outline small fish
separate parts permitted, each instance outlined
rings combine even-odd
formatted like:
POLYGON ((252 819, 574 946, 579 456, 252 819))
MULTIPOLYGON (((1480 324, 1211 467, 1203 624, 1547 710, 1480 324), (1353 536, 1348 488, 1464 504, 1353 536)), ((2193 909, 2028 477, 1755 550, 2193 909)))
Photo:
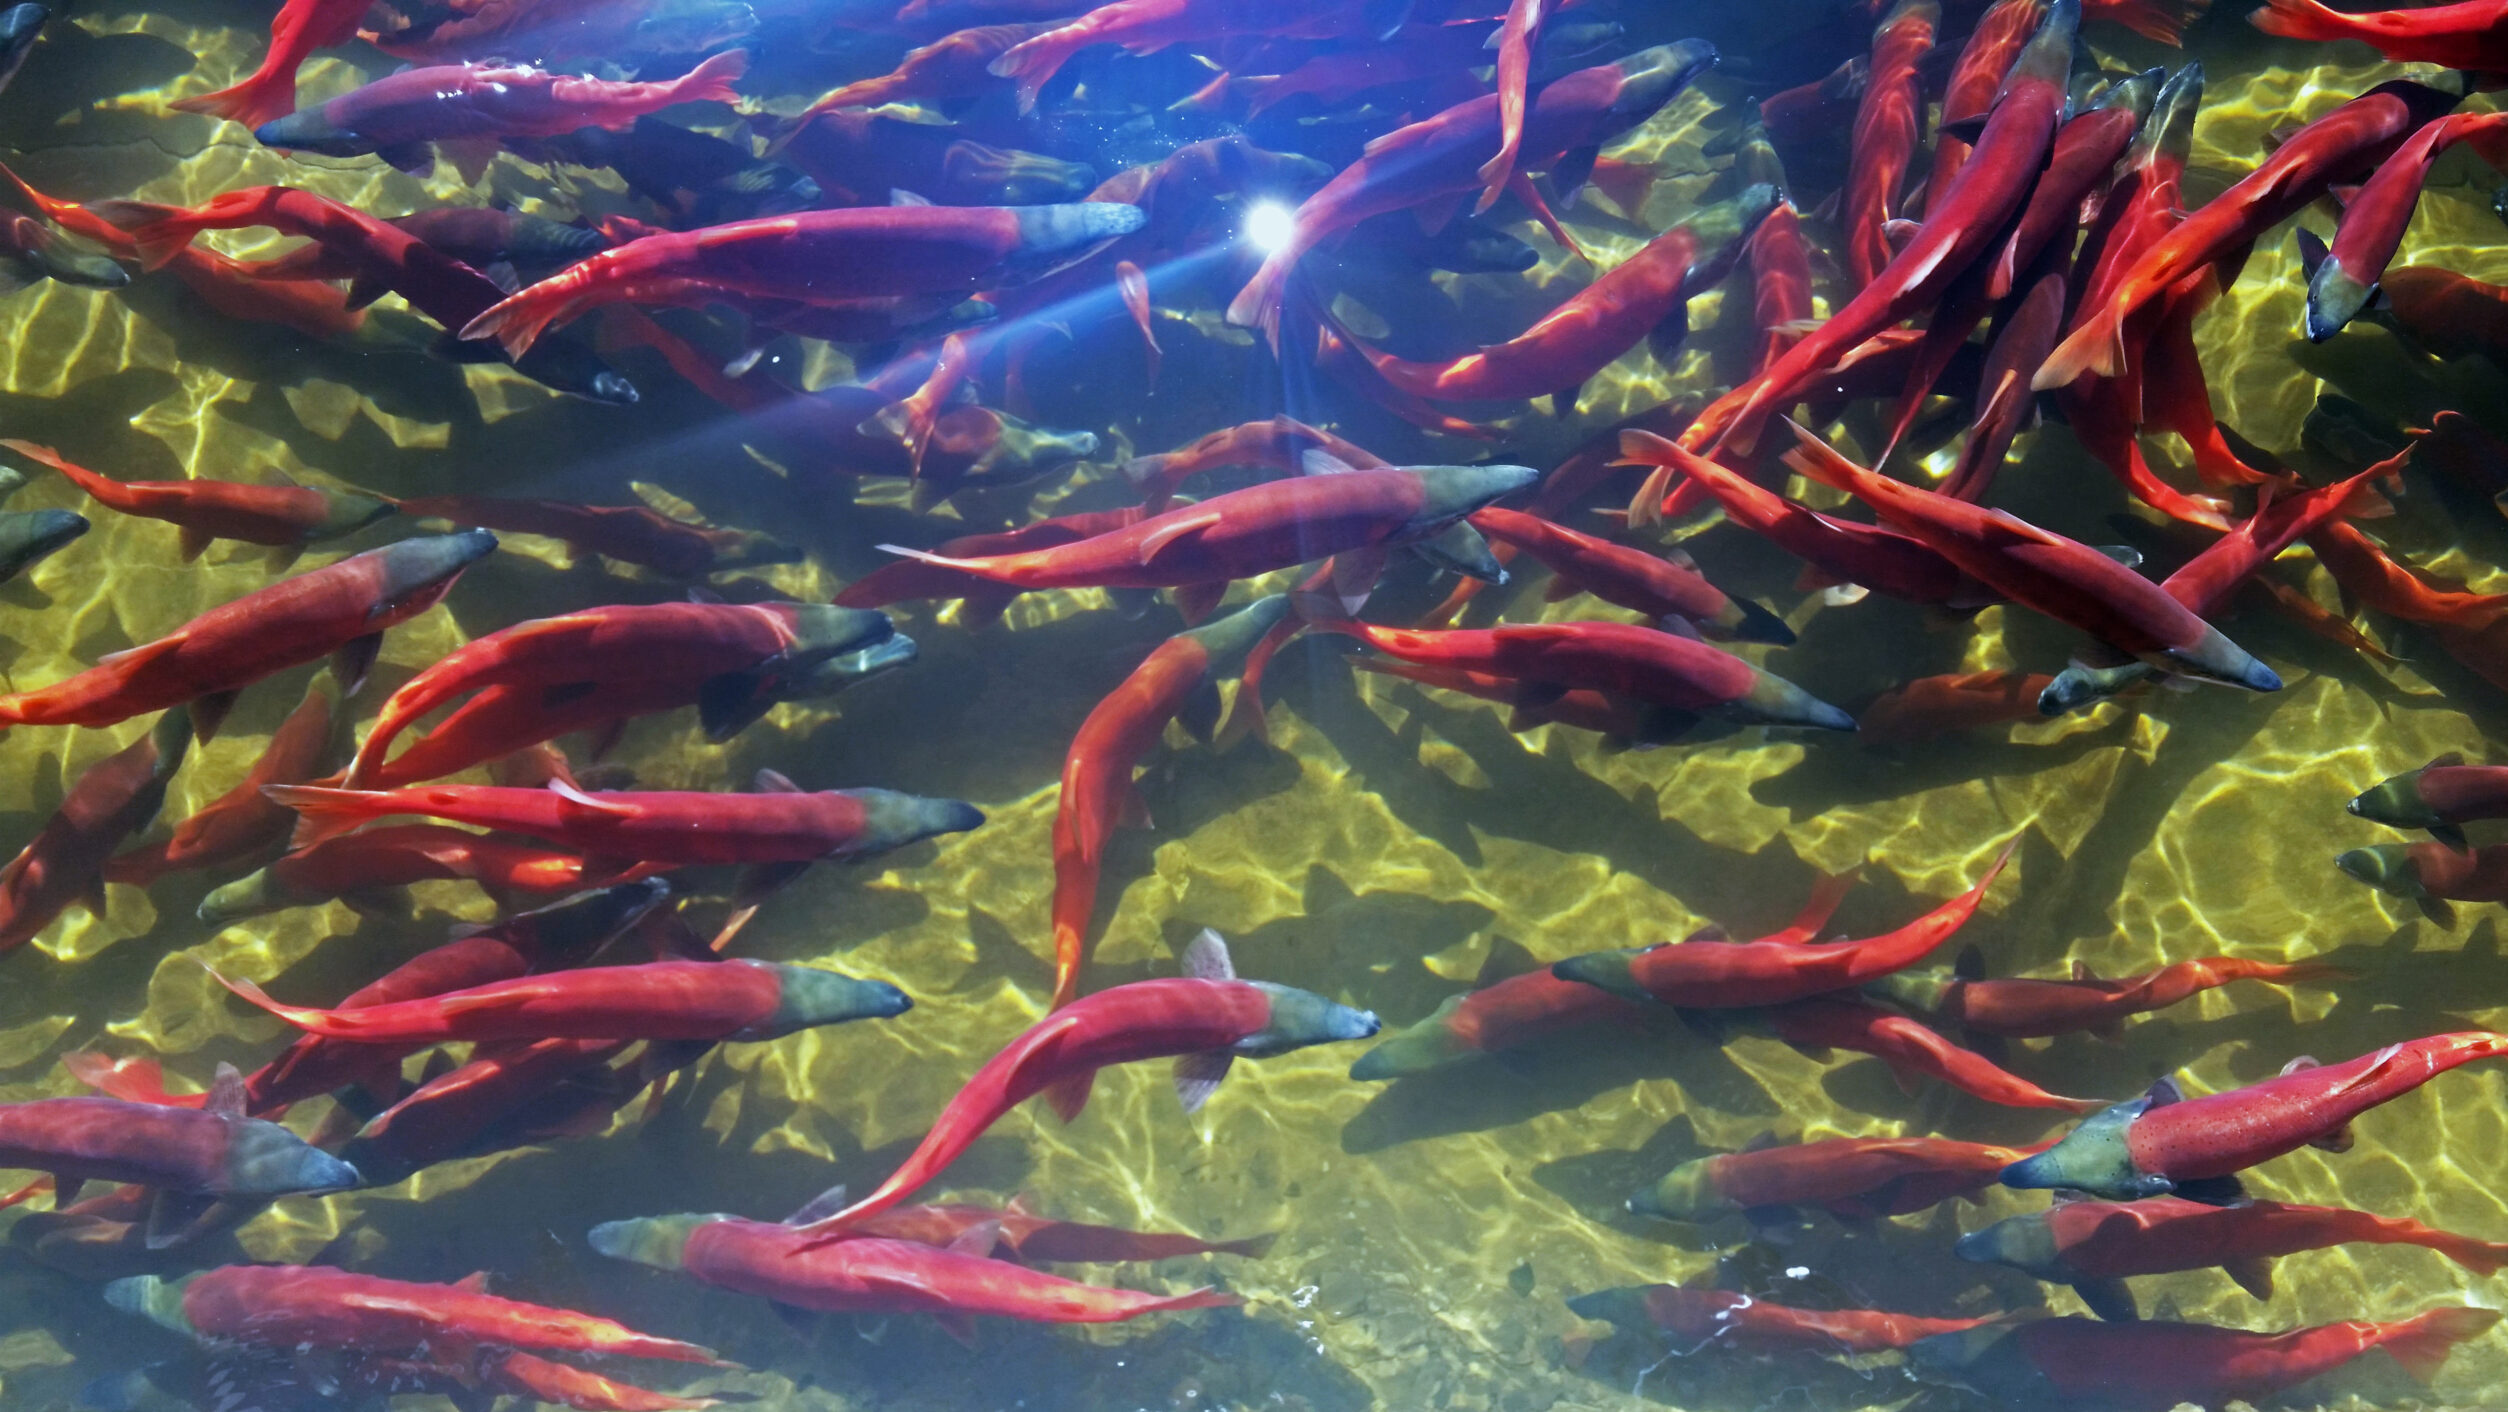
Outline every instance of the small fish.
POLYGON ((1776 1005, 1858 985, 1912 965, 1939 947, 1974 915, 1986 892, 2009 860, 2008 847, 1970 890, 1907 925, 1873 938, 1782 946, 1704 939, 1584 954, 1555 964, 1551 971, 1560 978, 1597 986, 1632 1000, 1649 1000, 1684 1008, 1738 1008, 1776 1005))
POLYGON ((128 1183, 155 1190, 148 1219, 150 1249, 164 1248, 185 1239, 194 1225, 211 1220, 219 1204, 263 1202, 279 1197, 353 1189, 362 1183, 354 1167, 309 1145, 281 1126, 245 1115, 242 1076, 222 1064, 215 1087, 201 1109, 170 1107, 98 1097, 53 1098, 0 1106, 0 1159, 13 1167, 46 1172, 52 1175, 56 1208, 71 1202, 88 1179, 128 1183))
POLYGON ((1081 1112, 1097 1070, 1110 1065, 1166 1057, 1176 1058, 1176 1088, 1187 1111, 1195 1111, 1212 1095, 1236 1057, 1272 1057, 1316 1044, 1366 1038, 1379 1030, 1377 1017, 1292 987, 1236 979, 1224 941, 1207 929, 1188 944, 1183 955, 1184 976, 1130 983, 1082 997, 1037 1024, 985 1063, 951 1101, 915 1150, 876 1190, 845 1208, 805 1225, 804 1251, 840 1239, 863 1221, 891 1209, 928 1182, 1018 1103, 1043 1091, 1066 1122, 1081 1112))
POLYGON ((1554 576, 1553 600, 1581 591, 1654 619, 1679 618, 1707 637, 1787 645, 1796 637, 1777 615, 1754 601, 1729 597, 1695 570, 1639 550, 1575 531, 1545 518, 1492 505, 1474 513, 1468 521, 1495 543, 1511 545, 1541 562, 1554 576))
POLYGON ((1051 907, 1056 981, 1049 1009, 1061 1009, 1077 996, 1105 848, 1117 827, 1125 821, 1146 822, 1147 811, 1132 780, 1134 769, 1158 742, 1170 720, 1184 719, 1188 729, 1206 740, 1219 721, 1218 676, 1289 614, 1288 598, 1274 594, 1210 624, 1168 638, 1091 710, 1075 734, 1062 770, 1052 841, 1056 879, 1051 907))
POLYGON ((519 1040, 687 1040, 761 1042, 818 1026, 903 1014, 912 1002, 894 986, 810 967, 736 959, 587 967, 497 981, 441 994, 330 1010, 279 1004, 250 982, 217 975, 235 995, 311 1034, 366 1044, 396 1045, 519 1040))
POLYGON ((1955 1247, 1962 1259, 2011 1266, 2048 1282, 2069 1285, 2103 1318, 2128 1321, 2140 1316, 2125 1278, 2219 1266, 2256 1298, 2271 1298, 2274 1286, 2269 1262, 2276 1257, 2356 1243, 2408 1245, 2429 1249, 2484 1277, 2508 1268, 2508 1244, 2478 1240, 2432 1228, 2417 1221, 2339 1208, 2256 1201, 2223 1208, 2167 1196, 2126 1202, 2072 1201, 2005 1219, 1961 1237, 1955 1247))
POLYGON ((1772 1143, 1684 1162, 1627 1199, 1629 1211, 1668 1220, 1702 1222, 1726 1215, 1817 1208, 1845 1220, 1865 1221, 1923 1211, 1950 1199, 1978 1200, 1976 1194, 1995 1184, 2007 1167, 2052 1143, 2017 1148, 1931 1137, 1842 1137, 1795 1144, 1772 1143))
POLYGON ((2171 1006, 2211 989, 2247 980, 2282 984, 2324 982, 2351 977, 2357 973, 2317 962, 2277 963, 2239 957, 2208 957, 2177 962, 2139 976, 2100 980, 2078 965, 2072 979, 1994 978, 1901 972, 1874 983, 1868 988, 1945 1023, 1956 1024, 1971 1033, 2009 1038, 2034 1038, 2085 1031, 2115 1038, 2123 1018, 2171 1006))
POLYGON ((377 911, 379 894, 425 880, 469 880, 501 902, 522 893, 550 898, 593 886, 642 878, 659 869, 589 860, 563 851, 436 824, 377 826, 327 839, 287 854, 260 870, 210 891, 198 906, 199 919, 221 924, 276 911, 342 900, 358 911, 377 911))
POLYGON ((2013 1188, 2068 1188, 2113 1201, 2171 1194, 2222 1206, 2240 1198, 2236 1173, 2307 1144, 2346 1149, 2351 1119, 2463 1064, 2508 1054, 2508 1036, 2476 1031, 2440 1035, 2399 1043, 2333 1066, 2297 1059, 2278 1077, 2193 1099, 2183 1098, 2172 1081, 2163 1080, 2144 1096, 2106 1109, 2086 1119, 2054 1147, 2007 1168, 2002 1181, 2013 1188))
POLYGON ((100 503, 121 513, 161 520, 179 527, 182 559, 195 560, 215 539, 229 539, 291 551, 319 540, 352 533, 395 513, 390 501, 362 494, 289 484, 270 486, 196 478, 177 481, 118 481, 65 460, 51 448, 13 440, 0 440, 0 447, 56 471, 100 503))
POLYGON ((539 1349, 724 1366, 712 1351, 683 1341, 643 1334, 606 1318, 489 1295, 484 1273, 453 1284, 414 1283, 360 1274, 325 1266, 250 1265, 222 1267, 171 1280, 146 1275, 108 1284, 104 1297, 114 1307, 202 1341, 224 1340, 273 1348, 346 1348, 366 1354, 407 1354, 474 1347, 539 1349))
POLYGON ((1791 1307, 1734 1291, 1657 1285, 1596 1292, 1568 1300, 1570 1310, 1582 1317, 1663 1329, 1683 1341, 1682 1353, 1717 1347, 1758 1354, 1801 1352, 1832 1354, 1863 1354, 1904 1349, 1922 1339, 1957 1334, 1996 1322, 2004 1316, 1937 1318, 1868 1309, 1816 1310, 1791 1307))
POLYGON ((0 584, 9 581, 85 535, 91 526, 87 518, 66 510, 47 510, 0 512, 0 584))
POLYGON ((2270 0, 2249 18, 2258 29, 2279 37, 2320 41, 2354 40, 2373 46, 2391 62, 2428 62, 2459 71, 2508 70, 2508 4, 2500 0, 2462 0, 2410 9, 2371 11, 2336 11, 2314 0, 2270 0))
POLYGON ((187 702, 198 738, 212 737, 241 690, 268 675, 336 653, 345 691, 362 679, 385 630, 435 606, 468 566, 495 549, 496 539, 484 530, 400 541, 270 585, 202 614, 165 637, 110 655, 96 666, 52 686, 0 696, 0 724, 101 726, 187 702))
POLYGON ((2010 1406, 2104 1409, 2108 1412, 2163 1412, 2186 1401, 2218 1406, 2233 1400, 2261 1401, 2382 1347, 2419 1381, 2433 1377, 2455 1345, 2485 1332, 2501 1318, 2497 1310, 2449 1307, 2390 1324, 2356 1320, 2270 1334, 2175 1322, 2117 1324, 2073 1318, 1995 1324, 1919 1342, 1908 1350, 1912 1370, 1922 1379, 1971 1388, 2010 1406))
POLYGON ((178 707, 163 714, 152 731, 81 772, 44 828, 0 869, 0 953, 20 947, 43 931, 73 902, 83 903, 96 917, 104 917, 108 859, 124 840, 145 828, 160 810, 169 782, 187 754, 191 729, 187 713, 178 707))
MULTIPOLYGON (((973 1230, 989 1226, 995 1231, 996 1251, 1006 1250, 1018 1260, 1054 1263, 1150 1262, 1206 1254, 1225 1254, 1251 1259, 1263 1258, 1276 1240, 1276 1232, 1221 1242, 1175 1232, 1143 1231, 1051 1219, 1030 1211, 1022 1199, 1014 1197, 1005 1208, 957 1204, 901 1206, 867 1220, 855 1228, 862 1236, 904 1240, 932 1246, 949 1246, 973 1230)), ((842 1186, 822 1194, 785 1221, 789 1225, 802 1225, 848 1204, 842 1186)))

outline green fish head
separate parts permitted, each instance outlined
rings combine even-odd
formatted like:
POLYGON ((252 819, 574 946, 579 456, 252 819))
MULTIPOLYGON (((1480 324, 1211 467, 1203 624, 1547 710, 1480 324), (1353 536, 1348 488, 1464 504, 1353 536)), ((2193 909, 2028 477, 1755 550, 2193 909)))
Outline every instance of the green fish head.
POLYGON ((688 1213, 621 1220, 596 1225, 589 1231, 589 1244, 600 1255, 667 1270, 681 1270, 686 1243, 697 1228, 730 1218, 719 1215, 688 1213))
POLYGON ((1707 1159, 1696 1159, 1678 1165, 1651 1184, 1632 1194, 1624 1205, 1635 1214, 1671 1221, 1702 1222, 1740 1209, 1732 1199, 1715 1189, 1707 1159))
POLYGON ((1345 1006, 1309 991, 1276 983, 1248 981, 1270 998, 1269 1018, 1265 1027, 1231 1045, 1232 1052, 1243 1057, 1270 1057, 1318 1044, 1368 1038, 1378 1033, 1382 1023, 1373 1013, 1345 1006))
POLYGON ((1466 998, 1460 995, 1447 998, 1432 1015, 1397 1033, 1360 1056, 1350 1069, 1349 1078, 1364 1082, 1390 1080, 1435 1069, 1475 1052, 1454 1031, 1449 1020, 1466 998))
POLYGON ((2054 1146, 2006 1167, 2000 1181, 2011 1188, 2073 1190, 2112 1201, 2128 1201, 2166 1194, 2175 1188, 2168 1178, 2143 1172, 2134 1161, 2126 1136, 2131 1126, 2151 1105, 2149 1096, 2110 1106, 2089 1116, 2054 1146))
POLYGON ((2403 829, 2427 829, 2444 822, 2422 797, 2420 786, 2423 770, 2413 770, 2384 780, 2351 800, 2346 807, 2348 812, 2358 817, 2403 829))

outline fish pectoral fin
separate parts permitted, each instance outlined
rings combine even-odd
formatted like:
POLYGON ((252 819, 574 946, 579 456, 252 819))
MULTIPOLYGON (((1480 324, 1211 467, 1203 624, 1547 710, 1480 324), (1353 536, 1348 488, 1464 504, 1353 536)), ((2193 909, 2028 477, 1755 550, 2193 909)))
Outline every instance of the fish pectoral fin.
POLYGON ((1183 517, 1150 533, 1140 542, 1135 561, 1143 567, 1151 565, 1167 550, 1189 536, 1196 535, 1220 523, 1223 517, 1219 512, 1211 511, 1183 517))
POLYGON ((220 1116, 240 1119, 247 1116, 247 1093, 241 1073, 232 1063, 221 1062, 217 1067, 212 1085, 203 1102, 204 1111, 220 1116))
POLYGON ((179 553, 183 561, 190 562, 197 560, 213 541, 214 536, 196 527, 187 525, 181 527, 178 540, 179 553))
POLYGON ((1090 1069, 1057 1080, 1044 1091, 1050 1107, 1063 1122, 1068 1123, 1076 1119, 1084 1109, 1093 1086, 1095 1070, 1090 1069))
POLYGON ((377 148, 374 154, 384 160, 394 169, 415 175, 423 175, 431 171, 435 158, 434 146, 427 141, 391 144, 377 148))
POLYGON ((604 800, 586 793, 573 784, 561 778, 549 781, 547 788, 575 807, 611 816, 631 816, 636 812, 632 806, 614 801, 604 800))
POLYGON ((1198 1112, 1223 1081, 1233 1062, 1235 1055, 1228 1050, 1210 1050, 1180 1056, 1175 1060, 1173 1079, 1178 1098, 1185 1112, 1189 1114, 1198 1112))
POLYGON ((1216 682, 1205 679, 1192 691, 1179 709, 1175 719, 1197 742, 1208 744, 1223 712, 1221 694, 1216 682))
POLYGON ((2275 1289, 2270 1260, 2266 1257, 2254 1256, 2224 1262, 2222 1266, 2225 1273, 2244 1290, 2256 1299, 2269 1299, 2273 1297, 2275 1289))
POLYGON ((936 1310, 931 1314, 936 1323, 957 1342, 970 1349, 976 1347, 976 1332, 973 1317, 961 1311, 946 1311, 936 1310))
POLYGON ((2458 825, 2447 823, 2430 825, 2426 830, 2432 838, 2460 854, 2470 854, 2472 850, 2464 830, 2458 825))
POLYGON ((949 1252, 989 1259, 1002 1239, 1002 1222, 997 1219, 977 1223, 960 1232, 942 1247, 949 1252))
POLYGON ((701 727, 709 742, 721 743, 763 716, 773 703, 763 688, 761 674, 747 671, 718 674, 701 683, 697 705, 701 727))
POLYGON ((331 667, 335 678, 340 684, 343 697, 354 695, 363 684, 379 653, 382 640, 380 632, 357 638, 336 650, 332 656, 331 667))
POLYGON ((2099 1318, 2115 1322, 2134 1322, 2140 1319, 2138 1305, 2126 1282, 2120 1278, 2076 1280, 2072 1286, 2077 1295, 2099 1318))
POLYGON ((453 164, 465 183, 475 185, 484 177, 500 149, 500 140, 491 136, 482 138, 457 138, 439 139, 435 144, 439 155, 453 164))
POLYGON ((847 1185, 840 1183, 827 1189, 797 1209, 783 1221, 784 1225, 796 1227, 811 1225, 846 1208, 850 1203, 847 1185))
POLYGON ((219 727, 231 711, 240 693, 234 689, 195 698, 188 704, 194 736, 199 742, 206 743, 214 737, 219 727))
POLYGON ((153 1195, 146 1224, 145 1243, 147 1250, 162 1251, 184 1244, 207 1230, 222 1204, 208 1195, 159 1189, 153 1195))
POLYGON ((2424 895, 2415 899, 2423 915, 2435 925, 2452 930, 2456 924, 2456 913, 2450 904, 2444 900, 2424 895))

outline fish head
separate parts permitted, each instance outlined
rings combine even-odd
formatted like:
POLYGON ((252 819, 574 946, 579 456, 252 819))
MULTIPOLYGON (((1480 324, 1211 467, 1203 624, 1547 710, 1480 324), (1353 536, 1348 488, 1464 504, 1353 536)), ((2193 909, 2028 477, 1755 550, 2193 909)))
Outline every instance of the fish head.
POLYGON ((57 509, 0 514, 0 582, 7 581, 85 534, 91 526, 87 519, 71 511, 57 509))
POLYGON ((398 507, 394 502, 355 492, 324 491, 326 511, 323 521, 308 537, 317 539, 346 534, 369 526, 398 513, 398 507))
POLYGON ((1797 686, 1765 671, 1755 672, 1752 687, 1740 700, 1728 704, 1724 712, 1752 723, 1852 732, 1858 728, 1854 717, 1837 707, 1816 698, 1797 686))
POLYGON ((2122 109, 2134 113, 2137 124, 2136 133, 2154 111, 2157 94, 2167 73, 2163 68, 2153 68, 2126 77, 2110 84, 2096 98, 2093 107, 2098 110, 2122 109))
POLYGON ((2128 1201, 2166 1194, 2175 1188, 2167 1178, 2143 1172, 2133 1158, 2127 1137, 2131 1125, 2151 1106, 2148 1096, 2109 1106, 2089 1116, 2055 1145, 2008 1166, 2000 1177, 2003 1185, 2018 1189, 2074 1190, 2113 1201, 2128 1201))
POLYGON ((2059 1283, 2069 1282, 2076 1276, 2065 1266, 2057 1249, 2051 1224, 2044 1212, 2031 1212, 2005 1219, 1960 1237, 1954 1244, 1955 1253, 1964 1260, 2009 1266, 2041 1279, 2059 1283))
POLYGON ((681 1270, 686 1244, 697 1228, 730 1218, 712 1214, 685 1213, 665 1216, 627 1219, 598 1224, 589 1231, 588 1241, 593 1250, 601 1255, 667 1270, 681 1270))
POLYGON ((1550 972, 1557 978, 1595 986, 1625 999, 1651 1003, 1653 999, 1638 980, 1636 970, 1638 959, 1659 947, 1650 947, 1617 949, 1582 954, 1554 963, 1550 972))
POLYGON ((2200 638, 2191 646, 2162 649, 2144 659, 2166 671, 2258 692, 2280 691, 2282 684, 2278 674, 2208 624, 2200 638))
POLYGON ((448 534, 423 536, 402 540, 374 552, 380 555, 381 576, 373 616, 380 617, 413 600, 439 593, 459 574, 499 546, 495 534, 482 528, 448 534))
POLYGON ((1672 1221, 1701 1222, 1741 1209, 1714 1185, 1709 1159, 1695 1159, 1676 1166, 1654 1182, 1628 1196, 1624 1207, 1634 1214, 1672 1221))
POLYGON ((1269 997, 1269 1016, 1264 1028, 1237 1041, 1230 1050, 1245 1057, 1270 1057, 1318 1044, 1368 1038, 1379 1032, 1382 1022, 1371 1012, 1352 1008, 1299 988, 1259 981, 1249 982, 1269 997))
POLYGON ((2345 809, 2352 815, 2398 828, 2409 829, 2427 829, 2447 822, 2423 799, 2420 787, 2423 770, 2414 770, 2385 779, 2348 802, 2345 809))
POLYGON ((2337 856, 2336 864, 2344 873, 2383 892, 2409 899, 2422 899, 2430 895, 2418 874, 2418 866, 2410 846, 2388 844, 2352 849, 2337 856))
POLYGON ((1209 670, 1219 670, 1245 656, 1259 641, 1288 616, 1291 604, 1289 595, 1273 594, 1253 601, 1240 609, 1180 635, 1191 638, 1201 646, 1209 663, 1209 670))
POLYGON ((61 283, 90 288, 118 288, 129 284, 129 272, 96 243, 33 217, 19 216, 9 221, 8 243, 23 252, 42 275, 61 283))
POLYGON ((204 922, 224 924, 304 904, 310 900, 294 896, 275 879, 267 867, 211 890, 198 905, 196 915, 204 922))
POLYGON ((871 645, 821 659, 778 681, 771 700, 803 700, 829 697, 863 680, 913 663, 920 652, 915 640, 902 633, 895 633, 871 645))
POLYGON ((876 610, 850 608, 829 604, 800 604, 784 609, 793 644, 774 661, 777 672, 790 671, 823 660, 868 649, 895 638, 895 623, 886 613, 876 610))
POLYGON ((1581 1318, 1609 1323, 1621 1329, 1642 1330, 1655 1328, 1646 1299, 1647 1286, 1627 1286, 1595 1291, 1569 1298, 1566 1303, 1570 1311, 1581 1318))
POLYGON ((2155 95, 2152 108, 2129 150, 2125 162, 2126 170, 2138 170, 2159 161, 2182 169, 2190 159, 2195 122, 2204 94, 2206 76, 2201 61, 2189 61, 2168 77, 2155 95))
POLYGON ((819 968, 783 963, 743 961, 726 964, 757 965, 773 971, 779 979, 778 1003, 768 1016, 731 1036, 742 1041, 766 1040, 821 1026, 864 1019, 896 1017, 912 1008, 912 1001, 903 991, 887 982, 855 978, 819 968))
POLYGON ((2066 1401, 2025 1358, 2017 1344, 2005 1341, 2017 1326, 2010 1324, 1988 1324, 1920 1339, 1906 1349, 1911 1374, 1921 1380, 1969 1388, 1993 1398, 1998 1405, 2048 1407, 2065 1405, 2066 1401))
POLYGON ((118 1311, 143 1317, 188 1337, 195 1332, 183 1306, 183 1296, 193 1276, 170 1280, 150 1273, 111 1281, 104 1287, 103 1296, 107 1304, 118 1311))
POLYGON ((2072 66, 2081 15, 2081 0, 2053 0, 2034 34, 2008 72, 2000 92, 2007 95, 2024 82, 2050 84, 2061 90, 2065 85, 2072 66))
POLYGON ((1512 465, 1442 466, 1404 467, 1420 481, 1420 504, 1408 524, 1389 541, 1396 544, 1415 544, 1443 533, 1447 527, 1495 501, 1535 485, 1542 473, 1529 467, 1512 465))
POLYGON ((2069 665, 2042 690, 2037 702, 2039 714, 2051 717, 2067 714, 2119 693, 2135 683, 2148 679, 2155 670, 2147 663, 2138 661, 2113 667, 2092 667, 2075 664, 2069 665))
MULTIPOLYGON (((601 405, 632 406, 639 403, 641 395, 631 380, 608 364, 592 347, 572 336, 542 337, 510 364, 519 372, 553 391, 601 405)), ((492 344, 467 346, 485 349, 490 362, 501 356, 492 344)))
POLYGON ((1399 1032, 1362 1054, 1349 1071, 1351 1080, 1364 1082, 1390 1080, 1435 1069, 1475 1051, 1454 1032, 1448 1021, 1466 997, 1458 995, 1448 998, 1428 1017, 1399 1032))
POLYGON ((972 805, 956 800, 921 796, 869 788, 848 791, 866 810, 866 826, 861 842, 845 851, 850 856, 886 851, 943 834, 971 831, 985 822, 985 815, 972 805))
POLYGON ((1720 61, 1716 46, 1703 39, 1691 38, 1638 51, 1617 62, 1622 75, 1618 92, 1610 104, 1607 129, 1616 133, 1641 124, 1720 61))
POLYGON ((1458 520, 1437 534, 1413 544, 1413 550, 1432 565, 1463 577, 1502 586, 1508 578, 1505 568, 1496 558, 1484 536, 1467 520, 1458 520))
POLYGON ((329 103, 302 109, 261 125, 255 131, 255 139, 265 147, 339 157, 355 157, 371 154, 375 149, 375 144, 352 129, 340 126, 328 115, 329 103))
POLYGON ((286 1128, 264 1120, 245 1118, 230 1121, 220 1184, 221 1195, 269 1196, 349 1190, 362 1185, 362 1178, 355 1166, 305 1142, 286 1128))

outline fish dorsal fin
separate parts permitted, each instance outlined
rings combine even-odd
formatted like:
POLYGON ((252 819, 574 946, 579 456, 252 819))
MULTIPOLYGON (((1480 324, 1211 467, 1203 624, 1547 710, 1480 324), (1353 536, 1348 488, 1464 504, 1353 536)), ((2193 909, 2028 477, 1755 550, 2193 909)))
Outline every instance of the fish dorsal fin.
POLYGON ((1981 948, 1973 944, 1962 947, 1955 957, 1953 963, 1953 974, 1958 980, 1969 981, 1983 980, 1987 974, 1981 948))
POLYGON ((1223 1081, 1235 1057, 1229 1050, 1217 1049, 1182 1055, 1175 1060, 1173 1080, 1180 1104, 1187 1114, 1197 1113, 1223 1081))
POLYGON ((1358 468, 1321 447, 1310 447, 1301 452, 1299 462, 1301 474, 1308 476, 1318 476, 1350 473, 1358 468))
POLYGON ((949 1240, 943 1248, 950 1253, 988 1259, 1001 1240, 1001 1222, 997 1219, 980 1222, 965 1229, 949 1240))
POLYGON ((2464 766, 2466 757, 2460 752, 2451 751, 2432 758, 2424 768, 2455 768, 2464 766))
POLYGON ((1145 566, 1154 562, 1164 550, 1186 536, 1211 528, 1222 521, 1220 512, 1207 510, 1178 518, 1173 522, 1155 529, 1141 540, 1136 561, 1145 566))
POLYGON ((726 601, 721 594, 708 587, 700 586, 691 586, 686 592, 686 600, 692 603, 710 605, 724 605, 726 601))
POLYGON ((475 1293, 487 1293, 490 1289, 490 1273, 483 1269, 474 1272, 454 1282, 453 1288, 475 1293))
POLYGON ((232 1063, 221 1062, 218 1066, 210 1089, 204 1102, 205 1110, 218 1116, 240 1118, 246 1116, 247 1096, 242 1075, 232 1063))
POLYGON ((2271 1299, 2275 1288, 2269 1257, 2251 1256, 2225 1261, 2221 1268, 2242 1288, 2257 1299, 2271 1299))
POLYGON ((780 772, 772 769, 760 769, 752 781, 757 791, 762 793, 795 794, 804 792, 791 779, 780 772))
POLYGON ((570 803, 579 807, 610 815, 629 815, 634 812, 631 807, 614 801, 604 801, 587 793, 570 781, 561 777, 551 779, 545 787, 570 803))
POLYGON ((1236 976, 1225 939, 1214 930, 1205 928, 1188 943, 1179 958, 1183 975, 1188 978, 1218 981, 1233 981, 1236 976))
POLYGON ((2321 1062, 2312 1056, 2303 1055, 2291 1059, 2279 1072, 2279 1077, 2287 1077, 2294 1074, 2321 1067, 2321 1062))
POLYGON ((847 1185, 840 1183, 827 1189, 811 1199, 785 1218, 783 1224, 796 1227, 809 1225, 846 1208, 850 1204, 847 1185))
POLYGON ((930 199, 919 194, 900 188, 891 190, 889 204, 893 207, 928 207, 934 204, 930 199))
POLYGON ((2155 1081, 2146 1092, 2147 1109, 2156 1109, 2184 1101, 2184 1094, 2174 1077, 2164 1077, 2155 1081))

